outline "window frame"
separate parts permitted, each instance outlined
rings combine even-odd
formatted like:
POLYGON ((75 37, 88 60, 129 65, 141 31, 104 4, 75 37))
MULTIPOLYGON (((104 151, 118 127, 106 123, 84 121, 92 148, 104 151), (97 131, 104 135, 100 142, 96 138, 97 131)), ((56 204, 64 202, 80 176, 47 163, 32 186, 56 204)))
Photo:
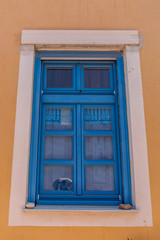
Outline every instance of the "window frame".
MULTIPOLYGON (((128 127, 126 109, 126 99, 125 90, 123 57, 122 52, 97 52, 94 56, 96 58, 97 54, 101 58, 102 56, 108 59, 104 65, 114 64, 113 69, 114 69, 113 76, 114 85, 117 86, 116 92, 113 92, 113 87, 108 91, 114 93, 111 96, 118 98, 118 107, 116 103, 117 110, 119 113, 119 123, 120 125, 117 131, 118 137, 121 143, 121 151, 118 146, 119 157, 118 166, 121 172, 122 178, 123 185, 122 194, 123 203, 132 205, 131 194, 130 162, 129 149, 128 131, 128 127), (112 63, 113 56, 117 58, 112 63)), ((37 163, 38 155, 36 154, 40 154, 40 148, 38 151, 38 142, 40 142, 39 123, 40 118, 41 120, 40 111, 40 104, 41 106, 40 98, 43 87, 44 87, 45 92, 54 91, 53 89, 45 89, 46 75, 46 69, 48 66, 52 66, 53 63, 49 62, 41 61, 42 57, 48 58, 48 55, 54 56, 55 52, 39 52, 41 51, 35 53, 35 65, 33 101, 32 122, 30 159, 29 177, 28 198, 28 202, 34 203, 39 201, 39 194, 37 200, 36 188, 38 188, 38 184, 36 180, 39 169, 36 167, 40 165, 37 163)), ((74 52, 68 51, 70 52, 64 51, 66 52, 56 52, 57 57, 59 53, 62 59, 69 58, 72 62, 72 57, 68 56, 73 56, 74 58, 78 58, 79 52, 74 51, 74 52)), ((90 56, 93 52, 86 52, 81 55, 84 60, 90 56)), ((105 203, 108 205, 117 205, 118 203, 117 201, 112 200, 105 203)), ((58 60, 54 62, 54 66, 64 66, 58 60)), ((90 62, 84 62, 81 69, 88 65, 93 66, 90 62)), ((74 82, 73 89, 76 91, 75 86, 77 85, 75 82, 75 69, 74 72, 73 78, 74 82)), ((48 198, 48 203, 44 200, 41 201, 42 204, 53 204, 48 198)), ((94 91, 100 92, 104 94, 107 89, 102 90, 98 89, 94 91)), ((66 66, 75 66, 73 61, 72 65, 69 62, 66 66)), ((98 65, 98 59, 93 63, 98 65)), ((81 84, 83 90, 85 90, 83 87, 83 80, 81 84)), ((119 203, 121 203, 121 195, 119 198, 119 203)), ((86 201, 86 204, 89 204, 89 201, 86 201)), ((103 64, 99 61, 100 66, 103 64)), ((89 92, 88 88, 85 92, 89 92)), ((84 205, 83 200, 81 205, 84 205)), ((59 91, 61 89, 54 89, 59 91)), ((59 201, 61 206, 62 202, 59 201)), ((103 204, 99 202, 100 205, 103 204)), ((63 90, 60 92, 63 93, 63 90)), ((98 205, 98 202, 95 204, 98 205)))
MULTIPOLYGON (((92 94, 100 93, 104 95, 109 94, 108 99, 115 98, 116 103, 115 104, 116 112, 120 114, 120 134, 119 131, 119 125, 117 122, 116 124, 117 132, 117 142, 121 137, 121 143, 122 149, 120 150, 119 142, 117 145, 117 151, 119 156, 117 156, 118 165, 117 166, 119 170, 118 173, 119 177, 115 175, 115 180, 119 179, 119 184, 120 190, 119 200, 115 200, 115 195, 112 200, 110 196, 106 197, 106 202, 98 201, 95 196, 95 200, 89 201, 90 200, 76 202, 83 205, 90 205, 93 201, 93 205, 118 205, 121 203, 132 204, 131 197, 130 169, 129 151, 128 136, 128 131, 126 111, 125 86, 124 79, 124 75, 120 76, 124 72, 117 70, 122 68, 121 67, 117 68, 120 63, 123 67, 123 56, 121 52, 114 52, 110 53, 102 52, 97 52, 94 55, 95 60, 97 55, 101 57, 102 56, 109 59, 103 62, 98 60, 90 61, 85 61, 85 58, 88 58, 88 55, 93 54, 92 52, 84 52, 84 59, 80 61, 82 68, 81 66, 82 72, 85 66, 94 66, 103 67, 110 66, 112 72, 111 79, 111 89, 91 89, 91 90, 83 88, 83 76, 81 72, 81 86, 83 93, 92 94), (123 184, 123 191, 121 190, 121 186, 122 182, 121 177, 126 181, 123 184), (113 54, 115 57, 117 54, 117 60, 109 60, 113 58, 113 54), (127 154, 123 149, 128 149, 127 154), (121 164, 123 167, 123 171, 121 171, 121 164), (117 106, 117 102, 116 97, 119 103, 117 106), (114 89, 112 88, 114 83, 114 89), (108 197, 111 200, 107 200, 108 197)), ((41 134, 39 129, 40 127, 41 115, 40 106, 42 106, 43 98, 53 97, 52 93, 58 92, 62 94, 65 93, 65 90, 61 90, 56 88, 55 90, 50 88, 46 89, 45 85, 46 81, 46 71, 47 67, 57 66, 60 67, 69 66, 74 68, 73 75, 74 86, 73 86, 72 94, 76 94, 78 89, 73 87, 78 85, 75 81, 75 64, 78 64, 77 67, 79 71, 79 61, 74 61, 67 56, 74 56, 75 60, 79 52, 73 51, 75 52, 56 52, 56 55, 61 54, 61 58, 68 58, 69 62, 49 61, 41 61, 42 56, 48 57, 48 52, 36 52, 35 59, 36 62, 35 67, 38 63, 41 65, 35 68, 34 83, 34 87, 36 90, 33 95, 33 109, 32 114, 33 118, 32 123, 31 146, 29 177, 28 198, 28 202, 46 204, 55 204, 50 198, 39 201, 39 198, 42 198, 40 193, 37 198, 38 181, 36 181, 37 175, 39 175, 39 163, 34 164, 40 156, 38 156, 40 153, 40 148, 37 143, 40 142, 41 134), (42 102, 39 100, 42 96, 42 102), (43 90, 43 95, 41 94, 43 90), (48 93, 49 95, 44 94, 48 93)), ((64 202, 64 204, 76 204, 75 200, 69 201, 64 202)), ((80 73, 78 71, 77 76, 78 80, 80 81, 79 77, 80 73)), ((59 201, 59 205, 61 205, 63 201, 59 201)), ((49 53, 50 54, 55 55, 55 52, 49 53)), ((93 94, 94 102, 96 97, 93 94)), ((69 95, 68 88, 66 90, 69 95)), ((97 192, 97 199, 99 195, 97 192)), ((55 199, 56 205, 58 203, 55 199)), ((91 195, 90 198, 94 199, 91 195)), ((84 95, 81 96, 83 99, 84 95)), ((65 101, 67 104, 67 99, 65 101)))
POLYGON ((135 30, 116 30, 112 31, 90 30, 70 30, 72 31, 64 30, 23 30, 21 37, 20 58, 18 88, 17 101, 13 158, 11 188, 9 218, 9 225, 12 226, 113 226, 126 226, 130 227, 137 226, 152 226, 152 214, 150 190, 146 135, 144 113, 143 97, 141 76, 139 50, 141 48, 139 32, 135 30), (123 51, 124 59, 125 78, 127 101, 127 111, 129 131, 130 146, 130 158, 132 193, 132 200, 134 209, 126 212, 114 207, 75 207, 71 206, 70 208, 58 207, 25 209, 24 207, 27 200, 28 169, 29 163, 31 115, 34 65, 34 57, 35 51, 44 49, 75 50, 88 51, 89 49, 94 52, 98 50, 103 50, 108 52, 112 50, 123 51), (65 215, 66 220, 62 217, 65 215))

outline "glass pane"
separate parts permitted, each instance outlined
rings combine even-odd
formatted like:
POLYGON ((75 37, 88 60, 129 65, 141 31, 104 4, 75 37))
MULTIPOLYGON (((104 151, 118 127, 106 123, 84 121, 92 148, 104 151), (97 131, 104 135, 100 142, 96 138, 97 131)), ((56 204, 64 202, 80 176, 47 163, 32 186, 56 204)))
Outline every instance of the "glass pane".
POLYGON ((111 108, 85 108, 85 129, 88 130, 112 130, 112 115, 111 108))
POLYGON ((63 191, 66 190, 71 191, 72 189, 72 167, 70 166, 44 166, 44 173, 43 186, 43 190, 61 191, 62 189, 63 191))
POLYGON ((72 88, 72 69, 70 68, 48 68, 47 71, 47 80, 46 87, 49 88, 72 88))
POLYGON ((72 136, 47 136, 45 137, 45 141, 44 158, 47 159, 72 159, 72 136))
POLYGON ((86 136, 85 139, 85 159, 113 159, 113 143, 112 136, 86 136))
POLYGON ((71 130, 72 128, 72 109, 70 108, 62 108, 46 107, 45 112, 45 129, 48 130, 71 130))
POLYGON ((85 68, 84 71, 84 88, 110 88, 110 82, 109 69, 107 68, 85 68))
POLYGON ((91 190, 102 191, 113 191, 114 189, 114 167, 112 166, 87 166, 86 169, 86 190, 91 191, 91 190))

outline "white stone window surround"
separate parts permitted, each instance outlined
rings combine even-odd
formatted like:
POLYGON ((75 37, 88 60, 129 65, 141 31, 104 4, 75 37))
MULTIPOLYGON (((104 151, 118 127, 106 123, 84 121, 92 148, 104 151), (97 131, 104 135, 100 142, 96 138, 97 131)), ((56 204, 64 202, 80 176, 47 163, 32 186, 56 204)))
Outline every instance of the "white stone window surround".
POLYGON ((150 189, 146 136, 144 113, 142 85, 141 77, 139 53, 140 45, 140 38, 137 30, 132 30, 105 31, 97 30, 57 30, 23 30, 21 37, 20 60, 16 114, 14 144, 10 201, 9 218, 9 226, 96 226, 121 227, 152 226, 152 215, 150 189), (124 50, 125 75, 127 104, 127 112, 129 132, 131 171, 132 193, 132 198, 135 209, 127 211, 118 209, 117 207, 60 206, 38 206, 30 210, 24 208, 27 201, 30 142, 32 105, 33 80, 34 70, 34 59, 35 49, 43 49, 48 50, 52 49, 62 50, 66 49, 71 50, 109 50, 124 50))

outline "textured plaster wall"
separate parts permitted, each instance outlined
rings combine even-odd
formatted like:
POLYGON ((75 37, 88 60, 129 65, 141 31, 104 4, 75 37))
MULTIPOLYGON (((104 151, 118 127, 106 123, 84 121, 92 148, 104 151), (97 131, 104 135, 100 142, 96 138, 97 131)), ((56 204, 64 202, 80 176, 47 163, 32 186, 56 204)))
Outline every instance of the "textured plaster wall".
POLYGON ((126 240, 128 236, 134 240, 148 240, 152 239, 156 240, 160 239, 160 209, 159 205, 160 193, 160 176, 159 172, 160 166, 160 88, 160 30, 160 0, 74 0, 0 0, 0 98, 0 180, 0 187, 1 191, 0 204, 0 240, 24 240, 33 239, 40 240, 44 239, 49 240, 63 240, 67 239, 72 240, 90 239, 95 240, 126 240), (134 228, 108 228, 94 227, 95 228, 72 227, 8 227, 9 199, 10 193, 14 131, 18 75, 19 65, 19 55, 20 35, 21 29, 80 29, 106 30, 123 29, 138 29, 143 36, 144 41, 142 50, 140 52, 143 87, 148 149, 150 178, 153 219, 153 227, 148 228, 144 227, 134 228))

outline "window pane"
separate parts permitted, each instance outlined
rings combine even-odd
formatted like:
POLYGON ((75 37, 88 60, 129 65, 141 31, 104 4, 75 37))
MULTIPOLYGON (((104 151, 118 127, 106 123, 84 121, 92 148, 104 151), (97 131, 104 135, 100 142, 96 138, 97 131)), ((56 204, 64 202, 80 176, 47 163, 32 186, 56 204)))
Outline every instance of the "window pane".
POLYGON ((113 159, 113 141, 112 136, 86 136, 85 139, 85 159, 113 159))
POLYGON ((43 190, 61 191, 63 190, 67 191, 72 190, 72 167, 70 166, 44 166, 44 173, 43 186, 43 190))
POLYGON ((48 68, 47 71, 47 80, 46 87, 49 88, 72 88, 72 69, 70 68, 48 68))
POLYGON ((87 166, 86 169, 86 190, 91 191, 91 190, 104 191, 114 191, 114 167, 112 166, 87 166))
POLYGON ((107 68, 85 68, 84 71, 84 88, 110 88, 110 84, 109 69, 107 68))
POLYGON ((112 130, 112 115, 111 108, 85 108, 85 127, 86 130, 112 130))
POLYGON ((46 136, 45 139, 45 143, 44 158, 47 159, 72 159, 72 137, 70 136, 46 136))
POLYGON ((72 109, 70 108, 61 108, 47 107, 45 110, 45 129, 48 130, 71 130, 72 128, 72 109))

